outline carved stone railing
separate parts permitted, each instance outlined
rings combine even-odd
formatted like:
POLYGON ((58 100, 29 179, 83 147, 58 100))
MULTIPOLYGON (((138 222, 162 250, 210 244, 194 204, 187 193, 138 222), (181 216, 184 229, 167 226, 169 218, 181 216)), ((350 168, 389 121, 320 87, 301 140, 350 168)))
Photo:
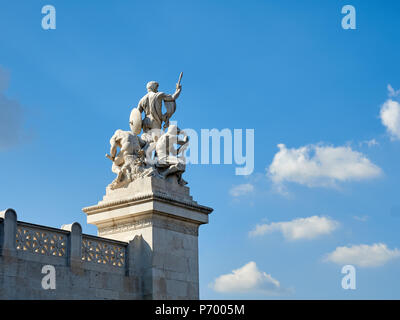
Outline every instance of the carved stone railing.
POLYGON ((0 255, 15 255, 25 259, 52 259, 58 259, 56 262, 80 268, 97 268, 95 269, 110 267, 117 272, 121 272, 131 273, 130 268, 133 268, 132 261, 129 261, 129 250, 133 250, 133 240, 129 243, 108 239, 90 235, 82 234, 81 226, 77 223, 66 225, 59 229, 18 221, 14 210, 9 209, 0 213, 0 255))
POLYGON ((49 256, 54 256, 61 257, 66 256, 67 252, 68 238, 68 232, 62 230, 30 224, 22 222, 18 222, 16 236, 16 249, 33 253, 41 254, 49 256))
POLYGON ((117 267, 125 267, 127 244, 115 241, 93 236, 87 235, 82 235, 82 261, 90 262, 107 265, 111 265, 117 267))

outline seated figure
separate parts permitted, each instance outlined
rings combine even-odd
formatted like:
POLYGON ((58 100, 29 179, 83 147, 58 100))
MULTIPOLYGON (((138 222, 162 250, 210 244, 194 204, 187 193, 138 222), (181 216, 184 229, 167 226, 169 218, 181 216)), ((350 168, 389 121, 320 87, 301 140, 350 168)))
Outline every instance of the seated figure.
POLYGON ((186 168, 186 162, 184 156, 184 152, 188 146, 188 136, 175 125, 170 125, 167 132, 160 136, 155 146, 156 163, 155 165, 157 168, 160 175, 165 178, 172 174, 176 174, 179 184, 184 185, 188 183, 182 179, 182 174, 186 168), (184 137, 182 140, 179 136, 184 135, 184 137), (180 145, 176 150, 175 145, 180 145))
POLYGON ((110 140, 110 155, 106 155, 108 159, 113 160, 112 171, 118 175, 115 180, 111 183, 110 188, 115 189, 126 185, 138 177, 148 175, 153 171, 152 168, 146 168, 144 161, 144 152, 141 148, 146 144, 141 138, 131 132, 121 130, 117 130, 110 140))

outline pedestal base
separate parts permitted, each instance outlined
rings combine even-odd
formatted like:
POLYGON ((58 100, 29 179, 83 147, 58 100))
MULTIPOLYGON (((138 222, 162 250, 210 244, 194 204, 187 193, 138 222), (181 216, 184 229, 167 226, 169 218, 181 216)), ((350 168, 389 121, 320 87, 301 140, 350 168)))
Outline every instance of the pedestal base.
POLYGON ((126 188, 114 190, 107 190, 107 194, 97 205, 82 209, 87 215, 87 222, 98 226, 98 236, 128 242, 134 239, 140 242, 138 246, 137 258, 134 262, 143 278, 144 297, 151 299, 198 299, 199 295, 198 260, 198 227, 202 224, 208 223, 208 215, 212 212, 211 208, 199 205, 190 196, 188 187, 178 185, 174 180, 164 180, 153 176, 137 180, 126 188))

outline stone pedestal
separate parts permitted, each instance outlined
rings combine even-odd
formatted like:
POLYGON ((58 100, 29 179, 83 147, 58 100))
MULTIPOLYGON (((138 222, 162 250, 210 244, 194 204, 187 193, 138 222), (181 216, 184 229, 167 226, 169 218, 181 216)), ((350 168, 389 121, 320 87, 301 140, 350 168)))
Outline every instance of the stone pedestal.
POLYGON ((134 241, 132 246, 135 258, 132 262, 142 278, 143 297, 147 299, 199 299, 198 242, 198 226, 208 223, 208 215, 212 212, 211 208, 197 204, 190 195, 188 187, 177 184, 176 177, 172 176, 168 179, 163 179, 156 177, 147 177, 136 180, 126 187, 114 190, 108 188, 104 197, 97 205, 82 209, 87 215, 87 223, 98 226, 98 236, 127 242, 134 241))

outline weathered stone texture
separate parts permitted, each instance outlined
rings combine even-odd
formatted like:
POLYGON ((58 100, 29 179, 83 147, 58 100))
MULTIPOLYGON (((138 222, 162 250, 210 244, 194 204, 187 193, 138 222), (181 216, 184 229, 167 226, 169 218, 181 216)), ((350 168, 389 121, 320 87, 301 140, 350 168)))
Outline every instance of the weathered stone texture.
POLYGON ((129 244, 90 236, 82 235, 80 226, 75 224, 64 230, 33 225, 17 221, 15 212, 11 209, 0 214, 0 299, 143 299, 141 284, 138 274, 131 268, 135 265, 127 263, 127 255, 129 244), (42 285, 42 279, 47 275, 42 273, 42 268, 46 265, 54 266, 56 289, 44 289, 42 285), (86 240, 86 259, 83 261, 83 252, 82 239, 86 240))

